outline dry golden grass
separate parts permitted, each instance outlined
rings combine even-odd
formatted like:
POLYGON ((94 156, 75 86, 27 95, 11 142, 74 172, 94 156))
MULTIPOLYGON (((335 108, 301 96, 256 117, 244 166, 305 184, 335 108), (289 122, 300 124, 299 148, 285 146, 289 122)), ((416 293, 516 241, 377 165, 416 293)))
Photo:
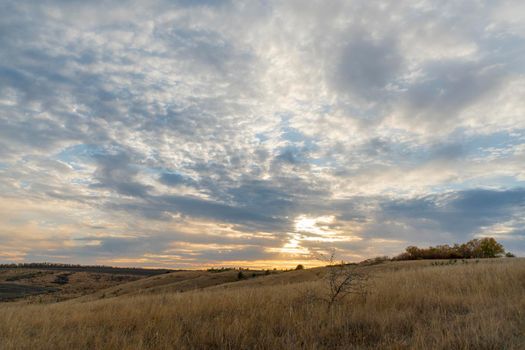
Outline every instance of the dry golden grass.
MULTIPOLYGON (((130 282, 120 284, 86 296, 80 300, 82 301, 89 300, 127 295, 156 294, 163 293, 186 292, 193 290, 200 289, 209 288, 220 285, 225 285, 234 282, 239 282, 238 274, 238 270, 231 270, 220 272, 212 272, 200 270, 194 271, 179 271, 145 278, 130 282)), ((264 276, 264 271, 244 271, 243 273, 251 279, 253 274, 257 277, 264 276)))
POLYGON ((126 296, 83 302, 76 300, 46 305, 24 305, 8 304, 0 305, 0 349, 296 349, 514 349, 523 349, 525 345, 525 259, 500 259, 495 260, 449 266, 430 266, 430 262, 401 262, 369 267, 372 276, 367 285, 368 295, 350 297, 329 311, 324 304, 304 296, 306 289, 322 294, 324 287, 323 281, 298 282, 286 285, 250 286, 256 282, 236 283, 245 288, 211 289, 181 293, 168 292, 149 295, 126 296))

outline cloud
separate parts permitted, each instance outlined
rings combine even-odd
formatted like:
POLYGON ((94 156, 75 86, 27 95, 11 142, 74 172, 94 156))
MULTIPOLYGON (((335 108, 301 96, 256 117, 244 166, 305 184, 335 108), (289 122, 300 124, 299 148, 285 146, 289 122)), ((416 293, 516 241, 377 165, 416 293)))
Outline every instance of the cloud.
POLYGON ((190 185, 190 186, 194 184, 193 180, 184 176, 180 174, 174 173, 162 173, 160 177, 159 178, 159 182, 160 182, 168 186, 186 185, 190 185))
POLYGON ((418 127, 439 128, 448 127, 449 129, 457 127, 458 122, 460 122, 461 114, 467 107, 478 103, 499 89, 505 81, 507 73, 501 64, 472 61, 450 60, 433 62, 422 68, 422 76, 408 88, 401 105, 402 110, 401 114, 403 119, 407 120, 408 125, 412 124, 418 127))
POLYGON ((98 181, 90 185, 91 188, 108 188, 114 190, 119 194, 142 198, 148 196, 148 191, 153 187, 142 184, 134 179, 139 171, 130 164, 131 160, 129 155, 125 153, 119 153, 115 154, 98 154, 94 156, 97 164, 97 168, 94 174, 94 179, 98 181))
MULTIPOLYGON (((525 189, 521 188, 503 190, 473 189, 412 199, 391 201, 382 204, 380 214, 383 221, 394 221, 401 222, 415 230, 420 229, 424 230, 431 228, 440 233, 459 241, 467 240, 480 233, 484 228, 519 217, 525 208, 525 189)), ((439 241, 440 236, 436 234, 436 240, 439 241)), ((520 236, 519 231, 515 233, 520 236)))
POLYGON ((401 69, 402 61, 402 57, 398 52, 394 38, 383 38, 379 41, 372 38, 366 38, 364 33, 358 33, 356 38, 351 39, 341 50, 333 74, 332 83, 337 91, 344 95, 348 94, 353 95, 372 101, 382 98, 385 98, 387 85, 393 81, 395 82, 398 71, 401 69))
POLYGON ((0 249, 16 251, 16 259, 85 259, 86 263, 100 260, 155 265, 196 266, 198 261, 265 261, 309 258, 297 251, 315 252, 336 245, 342 256, 355 260, 377 254, 393 254, 407 244, 447 243, 496 232, 511 250, 523 251, 519 216, 523 203, 525 144, 525 105, 521 97, 525 89, 523 20, 517 2, 422 2, 302 1, 241 3, 229 1, 103 1, 87 2, 50 0, 45 2, 3 1, 0 10, 0 201, 17 208, 0 210, 0 249), (297 231, 297 219, 334 217, 328 228, 335 239, 321 241, 318 234, 297 231), (175 241, 186 247, 169 252, 175 241), (296 253, 282 253, 283 247, 295 247, 296 253), (218 242, 216 231, 229 238, 218 242))

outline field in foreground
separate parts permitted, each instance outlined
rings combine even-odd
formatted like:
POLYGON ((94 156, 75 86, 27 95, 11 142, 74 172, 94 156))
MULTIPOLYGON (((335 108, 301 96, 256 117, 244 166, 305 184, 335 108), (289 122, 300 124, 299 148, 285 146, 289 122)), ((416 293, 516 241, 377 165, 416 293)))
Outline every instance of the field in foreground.
MULTIPOLYGON (((313 295, 321 296, 326 290, 325 268, 296 271, 232 282, 226 279, 224 284, 207 285, 204 289, 184 291, 162 288, 153 293, 130 293, 112 297, 99 294, 95 297, 75 299, 53 304, 34 304, 6 303, 0 304, 0 348, 6 349, 295 349, 523 349, 525 345, 525 259, 489 259, 478 262, 460 263, 453 265, 435 265, 428 261, 388 262, 372 266, 352 266, 371 276, 366 285, 367 294, 350 296, 330 309, 313 295)), ((127 289, 138 284, 131 281, 127 289)))

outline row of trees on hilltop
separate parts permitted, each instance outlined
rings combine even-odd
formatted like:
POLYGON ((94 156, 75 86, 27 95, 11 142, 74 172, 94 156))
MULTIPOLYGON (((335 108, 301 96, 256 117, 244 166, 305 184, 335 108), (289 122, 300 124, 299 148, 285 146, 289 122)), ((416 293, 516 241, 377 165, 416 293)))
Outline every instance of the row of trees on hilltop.
MULTIPOLYGON (((453 246, 445 245, 439 245, 434 247, 424 248, 419 248, 415 246, 411 246, 407 247, 405 252, 393 258, 392 260, 406 260, 429 259, 461 259, 484 258, 495 258, 505 255, 505 248, 493 238, 489 237, 488 238, 474 239, 466 243, 460 244, 454 244, 453 246)), ((507 252, 507 256, 513 256, 513 255, 507 252)))
POLYGON ((126 274, 139 275, 143 275, 147 276, 166 273, 176 271, 169 269, 150 269, 135 267, 116 267, 101 265, 85 265, 61 263, 39 262, 41 263, 20 263, 0 264, 0 269, 39 269, 58 270, 81 271, 100 273, 126 274))
POLYGON ((104 268, 108 266, 94 265, 90 266, 77 264, 58 263, 42 262, 39 263, 16 263, 4 264, 0 264, 0 268, 48 268, 52 267, 61 268, 86 268, 90 267, 97 268, 104 268))

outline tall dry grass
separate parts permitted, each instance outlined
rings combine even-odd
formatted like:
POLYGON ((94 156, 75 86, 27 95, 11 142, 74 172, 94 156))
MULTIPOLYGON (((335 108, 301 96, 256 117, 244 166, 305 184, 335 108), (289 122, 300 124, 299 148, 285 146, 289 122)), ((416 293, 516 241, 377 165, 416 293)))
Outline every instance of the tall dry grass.
POLYGON ((8 304, 0 306, 0 349, 270 349, 525 349, 525 259, 507 259, 481 263, 449 266, 426 266, 405 264, 401 270, 384 272, 378 270, 368 282, 368 295, 350 297, 330 310, 313 298, 305 298, 307 288, 321 294, 325 287, 322 281, 277 286, 257 287, 114 298, 87 302, 70 301, 51 305, 23 305, 8 304))

